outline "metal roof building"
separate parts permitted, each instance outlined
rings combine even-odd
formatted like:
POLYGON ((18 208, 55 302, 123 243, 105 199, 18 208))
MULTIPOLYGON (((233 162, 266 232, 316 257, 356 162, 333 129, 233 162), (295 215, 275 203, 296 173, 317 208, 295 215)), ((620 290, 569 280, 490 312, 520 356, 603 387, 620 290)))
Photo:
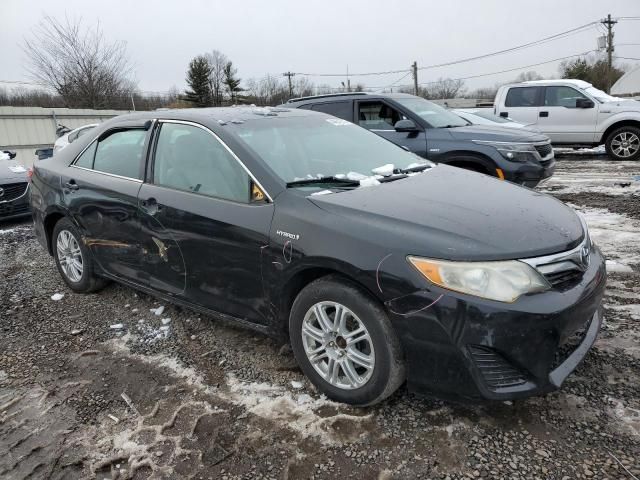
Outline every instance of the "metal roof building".
POLYGON ((631 96, 635 97, 640 96, 640 66, 639 66, 623 75, 611 88, 611 94, 619 96, 631 96))
POLYGON ((16 160, 27 166, 31 166, 36 159, 35 150, 39 148, 52 147, 56 139, 56 128, 59 123, 71 129, 92 123, 100 123, 115 116, 130 112, 127 111, 56 108, 26 107, 18 107, 0 106, 0 150, 13 150, 17 152, 16 160))

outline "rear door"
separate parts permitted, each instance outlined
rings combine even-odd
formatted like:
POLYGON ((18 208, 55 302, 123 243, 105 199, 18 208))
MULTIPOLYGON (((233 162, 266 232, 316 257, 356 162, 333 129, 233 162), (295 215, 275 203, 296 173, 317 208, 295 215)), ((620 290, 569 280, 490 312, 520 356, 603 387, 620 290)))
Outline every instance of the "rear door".
POLYGON ((525 87, 510 87, 507 92, 505 98, 505 103, 504 108, 500 111, 499 115, 503 117, 508 117, 521 123, 528 125, 532 125, 538 123, 538 117, 543 91, 543 87, 529 86, 525 87))
POLYGON ((397 108, 382 100, 365 100, 356 102, 356 110, 355 108, 356 119, 355 123, 404 148, 422 157, 427 158, 427 141, 424 129, 418 125, 419 131, 414 132, 397 132, 394 127, 395 123, 402 119, 411 119, 397 108))
POLYGON ((275 206, 260 198, 260 190, 236 156, 209 130, 195 123, 165 120, 159 122, 154 142, 152 167, 139 193, 142 233, 146 253, 143 267, 150 279, 150 286, 194 303, 227 315, 257 323, 266 323, 267 306, 264 300, 261 271, 261 259, 263 248, 269 244, 269 232, 275 206))
POLYGON ((141 251, 137 207, 137 200, 142 181, 147 147, 149 139, 149 124, 125 124, 105 132, 84 149, 61 177, 64 201, 70 214, 82 230, 84 242, 92 253, 94 258, 105 272, 140 284, 147 283, 141 271, 141 251))
POLYGON ((589 143, 593 141, 598 112, 595 101, 593 108, 576 108, 576 101, 580 99, 591 100, 581 92, 569 86, 558 85, 545 87, 543 104, 539 110, 538 128, 551 138, 552 143, 589 143))

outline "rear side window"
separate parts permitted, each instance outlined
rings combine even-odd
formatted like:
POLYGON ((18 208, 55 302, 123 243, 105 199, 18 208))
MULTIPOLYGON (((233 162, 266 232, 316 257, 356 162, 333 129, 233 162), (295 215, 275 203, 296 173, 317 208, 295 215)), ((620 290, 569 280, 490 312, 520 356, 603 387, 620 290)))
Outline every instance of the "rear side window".
POLYGON ((347 101, 342 102, 322 103, 316 104, 312 104, 311 107, 312 110, 322 112, 345 120, 352 121, 352 106, 351 102, 347 101))
POLYGON ((505 107, 532 107, 539 106, 538 103, 539 87, 515 87, 509 89, 505 102, 505 107))
POLYGON ((95 154, 93 166, 93 170, 135 179, 141 179, 144 146, 147 132, 143 129, 131 129, 127 130, 116 130, 99 140, 95 154))
POLYGON ((153 178, 154 184, 176 189, 244 203, 249 203, 249 176, 239 163, 220 142, 209 132, 201 128, 184 124, 164 123, 161 128, 156 148, 153 178))
POLYGON ((93 168, 93 164, 97 143, 98 142, 93 142, 78 158, 75 163, 77 166, 85 168, 91 169, 93 168))

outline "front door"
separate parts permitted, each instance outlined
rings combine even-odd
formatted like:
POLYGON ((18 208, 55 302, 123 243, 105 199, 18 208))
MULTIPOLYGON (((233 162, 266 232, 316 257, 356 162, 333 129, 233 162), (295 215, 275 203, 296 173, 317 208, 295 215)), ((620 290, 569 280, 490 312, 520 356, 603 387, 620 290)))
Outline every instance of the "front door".
POLYGON ((580 99, 589 100, 585 95, 574 88, 567 86, 546 86, 543 104, 539 110, 538 129, 551 138, 552 143, 589 143, 593 141, 597 120, 598 110, 594 103, 594 108, 576 108, 576 101, 580 99))
POLYGON ((356 105, 356 123, 361 126, 398 145, 424 158, 427 158, 427 142, 424 130, 420 127, 421 130, 416 132, 397 132, 394 127, 395 123, 400 120, 409 118, 396 108, 381 100, 374 101, 358 101, 356 105))
POLYGON ((155 143, 153 165, 148 182, 143 185, 139 194, 142 234, 145 245, 145 270, 149 273, 151 287, 155 288, 224 314, 257 323, 266 323, 266 314, 269 307, 265 304, 261 270, 262 251, 269 243, 269 231, 274 208, 272 203, 251 202, 252 183, 248 174, 236 159, 211 131, 198 125, 174 121, 160 121, 155 143))
POLYGON ((137 204, 138 193, 141 187, 148 133, 144 126, 121 127, 105 132, 88 146, 61 177, 64 201, 72 217, 80 227, 85 245, 89 248, 95 260, 106 273, 141 284, 147 283, 140 269, 141 264, 137 204))

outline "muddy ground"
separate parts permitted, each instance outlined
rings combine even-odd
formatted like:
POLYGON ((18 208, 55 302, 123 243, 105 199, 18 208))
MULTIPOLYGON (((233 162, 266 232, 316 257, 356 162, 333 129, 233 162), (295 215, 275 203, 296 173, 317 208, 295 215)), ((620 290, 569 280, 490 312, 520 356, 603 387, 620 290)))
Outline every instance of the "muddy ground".
POLYGON ((508 479, 631 479, 640 475, 640 163, 613 163, 602 157, 570 156, 559 159, 556 176, 541 189, 583 210, 595 237, 609 259, 609 282, 605 304, 605 324, 595 347, 559 392, 526 400, 477 406, 460 405, 408 394, 404 387, 382 405, 362 410, 335 404, 317 394, 298 369, 289 348, 259 334, 226 325, 114 284, 93 295, 77 295, 66 289, 49 256, 38 246, 28 222, 0 225, 0 478, 101 478, 291 479, 306 478, 403 479, 411 478, 440 479, 483 478, 508 479), (64 295, 60 300, 51 300, 55 293, 64 295), (120 331, 109 326, 122 323, 120 331))

